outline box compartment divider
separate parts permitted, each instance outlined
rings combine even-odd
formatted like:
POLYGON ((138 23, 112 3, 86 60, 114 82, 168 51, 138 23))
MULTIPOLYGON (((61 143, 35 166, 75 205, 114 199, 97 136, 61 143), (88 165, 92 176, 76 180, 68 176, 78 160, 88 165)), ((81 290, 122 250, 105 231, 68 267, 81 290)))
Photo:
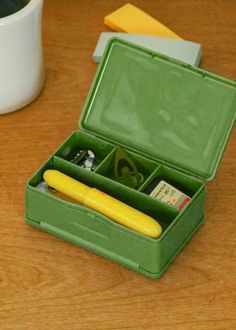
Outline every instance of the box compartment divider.
POLYGON ((170 223, 172 223, 178 214, 178 212, 173 208, 157 200, 151 198, 147 195, 128 187, 114 181, 97 173, 88 171, 59 157, 55 156, 53 158, 53 167, 58 170, 91 187, 94 187, 103 191, 123 202, 147 214, 157 220, 162 226, 163 230, 167 228, 170 223))

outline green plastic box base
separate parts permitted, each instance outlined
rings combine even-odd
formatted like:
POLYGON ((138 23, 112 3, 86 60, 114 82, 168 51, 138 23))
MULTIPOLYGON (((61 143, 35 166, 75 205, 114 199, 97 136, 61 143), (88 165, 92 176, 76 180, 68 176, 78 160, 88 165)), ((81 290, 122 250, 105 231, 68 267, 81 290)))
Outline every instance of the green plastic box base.
POLYGON ((29 224, 119 263, 133 270, 152 278, 160 277, 204 221, 205 181, 214 177, 235 120, 235 99, 236 83, 212 74, 118 39, 113 39, 109 43, 99 66, 83 109, 80 121, 80 131, 75 131, 54 153, 29 181, 26 188, 26 219, 29 224), (101 190, 156 219, 164 229, 160 238, 156 239, 148 237, 118 224, 104 216, 81 205, 60 199, 55 195, 39 191, 36 187, 43 179, 44 170, 54 168, 90 186, 101 190), (113 168, 115 153, 118 146, 123 147, 132 158, 144 179, 139 189, 135 190, 115 181, 113 174, 113 168), (145 190, 155 178, 162 178, 189 196, 191 200, 181 212, 174 208, 145 194, 145 190), (64 159, 65 152, 76 147, 93 150, 96 156, 95 170, 90 172, 64 159))

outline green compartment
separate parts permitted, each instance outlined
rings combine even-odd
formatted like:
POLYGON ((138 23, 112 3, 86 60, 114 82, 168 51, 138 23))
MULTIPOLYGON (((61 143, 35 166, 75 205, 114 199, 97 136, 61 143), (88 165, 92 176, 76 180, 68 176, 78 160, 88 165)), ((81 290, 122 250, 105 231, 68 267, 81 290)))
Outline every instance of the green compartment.
MULTIPOLYGON (((139 174, 142 179, 141 185, 144 183, 157 166, 158 165, 154 162, 147 159, 146 158, 129 151, 125 150, 125 151, 135 165, 139 174)), ((115 159, 116 149, 114 149, 113 152, 108 155, 108 156, 100 165, 96 170, 96 172, 115 181, 116 181, 116 178, 114 172, 114 165, 115 159)), ((138 186, 137 189, 139 188, 138 186)))
POLYGON ((113 145, 109 143, 82 132, 74 132, 70 138, 57 150, 56 155, 64 159, 72 150, 76 148, 91 150, 93 151, 96 157, 95 158, 94 167, 96 168, 106 157, 113 149, 114 147, 113 145))
POLYGON ((113 39, 109 43, 97 70, 80 118, 80 131, 72 133, 26 184, 26 221, 31 225, 60 237, 119 263, 151 278, 156 278, 162 275, 181 250, 204 222, 205 180, 212 179, 216 172, 236 117, 235 106, 236 84, 231 81, 159 54, 118 39, 113 39), (164 233, 157 239, 150 238, 118 224, 104 216, 83 206, 63 200, 54 195, 37 190, 35 186, 42 181, 44 170, 54 168, 90 186, 98 189, 153 217, 161 224, 164 233), (112 166, 114 154, 117 147, 123 147, 134 159, 136 165, 144 175, 144 181, 138 189, 133 189, 114 181, 112 166), (192 198, 182 212, 153 198, 144 193, 145 189, 156 178, 162 178, 192 198), (95 172, 90 172, 64 159, 69 149, 75 147, 93 150, 96 155, 95 172))
POLYGON ((144 191, 151 183, 154 180, 158 178, 158 179, 162 179, 164 180, 190 197, 193 197, 200 188, 202 185, 202 181, 198 179, 182 173, 176 170, 169 168, 165 166, 162 165, 158 167, 139 189, 140 191, 144 191))
POLYGON ((26 195, 26 218, 28 223, 38 228, 46 231, 108 258, 124 265, 145 275, 153 278, 161 276, 173 259, 183 246, 183 237, 185 243, 189 238, 189 230, 191 234, 203 223, 204 184, 200 186, 191 203, 181 215, 173 208, 149 197, 141 192, 129 188, 101 175, 94 172, 89 172, 75 165, 68 162, 57 156, 52 156, 31 179, 27 184, 26 195), (37 190, 34 186, 42 181, 42 175, 45 170, 50 168, 54 168, 90 186, 95 187, 157 219, 163 229, 163 235, 158 239, 150 238, 118 224, 98 213, 76 204, 68 202, 54 196, 37 190), (163 244, 166 239, 169 243, 169 249, 163 251, 163 244), (190 223, 189 216, 192 208, 196 208, 190 223), (176 246, 171 243, 172 239, 176 239, 176 246), (174 232, 178 229, 178 233, 174 232), (161 257, 165 254, 165 258, 161 257))

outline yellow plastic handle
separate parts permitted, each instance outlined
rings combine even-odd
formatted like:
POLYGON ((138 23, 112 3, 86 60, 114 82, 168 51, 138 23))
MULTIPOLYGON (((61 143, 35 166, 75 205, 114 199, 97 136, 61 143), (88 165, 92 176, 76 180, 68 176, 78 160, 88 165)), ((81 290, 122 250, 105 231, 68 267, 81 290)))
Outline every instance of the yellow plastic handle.
POLYGON ((44 174, 44 179, 48 185, 70 197, 74 198, 85 206, 99 212, 116 222, 143 234, 153 238, 159 237, 162 233, 162 229, 158 222, 149 216, 102 192, 94 188, 89 187, 56 170, 47 170, 44 174))

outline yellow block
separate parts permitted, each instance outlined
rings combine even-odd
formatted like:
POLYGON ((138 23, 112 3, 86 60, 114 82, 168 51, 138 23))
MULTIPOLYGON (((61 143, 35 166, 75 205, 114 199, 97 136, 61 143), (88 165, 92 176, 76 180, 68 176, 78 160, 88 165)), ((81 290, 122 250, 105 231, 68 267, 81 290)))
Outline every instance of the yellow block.
POLYGON ((164 25, 147 14, 138 8, 130 4, 126 4, 117 10, 112 13, 108 15, 104 18, 104 23, 114 30, 116 31, 141 34, 154 35, 162 37, 172 38, 179 39, 183 39, 164 25))

